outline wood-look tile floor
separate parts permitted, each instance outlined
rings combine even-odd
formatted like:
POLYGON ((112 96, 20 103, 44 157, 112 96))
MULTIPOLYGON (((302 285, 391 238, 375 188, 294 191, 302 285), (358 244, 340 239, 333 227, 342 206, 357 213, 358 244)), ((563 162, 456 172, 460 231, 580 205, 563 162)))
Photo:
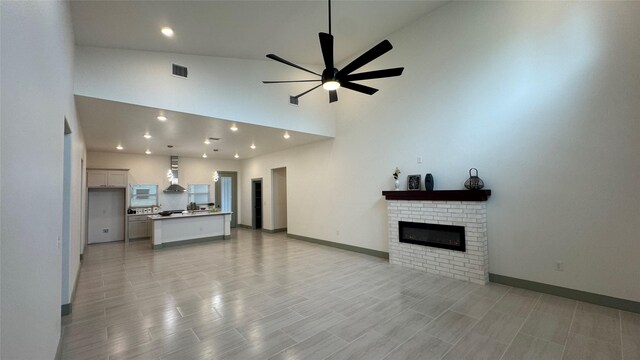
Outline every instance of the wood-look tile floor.
POLYGON ((496 284, 480 286, 390 265, 382 259, 286 238, 285 234, 273 234, 237 229, 230 240, 182 246, 153 251, 146 242, 98 244, 87 247, 71 315, 63 317, 63 359, 75 359, 425 359, 640 359, 640 315, 496 284))

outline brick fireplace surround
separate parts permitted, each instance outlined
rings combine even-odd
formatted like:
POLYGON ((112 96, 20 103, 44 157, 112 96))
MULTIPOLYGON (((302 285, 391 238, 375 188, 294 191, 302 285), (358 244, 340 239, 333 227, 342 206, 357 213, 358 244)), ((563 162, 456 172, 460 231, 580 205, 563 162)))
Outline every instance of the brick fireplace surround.
POLYGON ((461 191, 384 191, 387 200, 389 236, 389 259, 391 264, 395 264, 431 273, 480 284, 487 284, 489 279, 486 201, 491 194, 491 190, 461 191), (419 245, 399 242, 399 221, 460 226, 465 226, 466 251, 462 252, 419 245))

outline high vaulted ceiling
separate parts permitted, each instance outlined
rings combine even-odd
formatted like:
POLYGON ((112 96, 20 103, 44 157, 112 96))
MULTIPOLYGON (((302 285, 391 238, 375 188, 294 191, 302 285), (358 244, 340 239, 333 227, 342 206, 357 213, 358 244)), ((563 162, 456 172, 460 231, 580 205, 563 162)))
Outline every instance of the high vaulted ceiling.
MULTIPOLYGON (((322 65, 318 32, 328 32, 327 1, 304 0, 290 1, 109 1, 71 0, 71 11, 76 45, 87 46, 270 61, 264 55, 274 53, 292 62, 313 65, 322 65), (166 38, 159 30, 166 25, 175 31, 174 37, 166 38)), ((121 143, 127 153, 142 153, 148 148, 155 154, 177 155, 197 157, 206 152, 210 157, 230 159, 237 151, 243 159, 321 140, 326 137, 293 132, 290 141, 283 141, 282 135, 285 129, 275 129, 255 125, 241 124, 243 131, 236 134, 228 133, 229 124, 223 120, 173 112, 168 123, 159 123, 154 117, 162 110, 133 105, 76 96, 79 121, 82 125, 88 150, 119 152, 114 147, 121 143), (216 145, 221 151, 212 153, 213 145, 204 146, 204 136, 223 137, 216 145), (148 130, 154 137, 149 141, 141 136, 148 130), (252 141, 257 147, 256 151, 248 148, 252 141), (168 144, 174 145, 174 149, 166 149, 168 144)), ((348 1, 333 0, 332 5, 332 32, 335 37, 335 63, 339 64, 364 52, 393 32, 403 27, 442 5, 446 1, 380 1, 376 0, 348 1)))
MULTIPOLYGON (((72 1, 71 5, 75 39, 78 45, 191 54, 223 57, 264 60, 267 53, 274 53, 288 60, 304 64, 322 64, 318 32, 328 32, 327 1, 254 1, 234 0, 230 1, 72 1), (162 26, 172 27, 176 35, 169 40, 159 32, 162 26)), ((444 1, 334 1, 332 3, 332 32, 335 37, 335 54, 337 63, 359 54, 395 31, 440 6, 444 1)))

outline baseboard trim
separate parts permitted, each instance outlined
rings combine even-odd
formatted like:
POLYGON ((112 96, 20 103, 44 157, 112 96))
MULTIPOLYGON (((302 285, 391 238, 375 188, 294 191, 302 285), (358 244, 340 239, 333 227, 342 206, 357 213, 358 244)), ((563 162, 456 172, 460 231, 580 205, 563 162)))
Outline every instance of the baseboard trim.
POLYGON ((309 242, 332 247, 355 252, 373 256, 385 259, 389 258, 388 252, 384 252, 355 246, 346 244, 317 239, 299 235, 287 233, 287 237, 295 239, 309 242))
POLYGON ((242 228, 248 229, 252 229, 252 226, 243 224, 237 224, 237 227, 242 228))
POLYGON ((54 360, 61 360, 62 358, 62 346, 63 332, 61 327, 59 342, 58 343, 58 344, 55 355, 54 360))
POLYGON ((206 242, 220 240, 227 240, 231 239, 231 235, 220 235, 216 236, 193 239, 165 243, 157 245, 153 244, 152 246, 153 250, 156 250, 164 248, 171 247, 186 245, 197 243, 201 243, 206 242))
POLYGON ((640 313, 640 302, 617 298, 599 294, 562 287, 543 283, 489 273, 489 281, 496 283, 521 288, 572 299, 580 301, 636 313, 640 313))
POLYGON ((71 314, 72 312, 72 304, 75 298, 76 290, 77 292, 78 283, 80 272, 80 270, 82 266, 82 256, 80 262, 77 273, 76 274, 74 286, 70 298, 70 302, 67 304, 62 304, 61 307, 61 316, 65 316, 71 314))
POLYGON ((263 227, 262 231, 268 233, 275 233, 286 232, 287 230, 287 228, 272 229, 264 229, 263 227))

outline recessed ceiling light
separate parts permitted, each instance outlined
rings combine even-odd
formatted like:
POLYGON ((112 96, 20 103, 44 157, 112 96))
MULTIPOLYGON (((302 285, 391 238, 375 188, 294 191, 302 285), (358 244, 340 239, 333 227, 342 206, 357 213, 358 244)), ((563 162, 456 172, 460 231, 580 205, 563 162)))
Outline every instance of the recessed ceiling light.
POLYGON ((120 145, 119 145, 115 147, 117 148, 115 149, 119 150, 123 150, 123 147, 120 145))
POLYGON ((290 137, 289 133, 287 132, 285 132, 283 136, 285 140, 286 139, 289 139, 290 137))
POLYGON ((162 121, 166 121, 167 119, 167 117, 163 115, 159 115, 158 117, 157 115, 157 120, 162 121))
POLYGON ((151 153, 151 152, 148 148, 145 152, 145 154, 150 155, 151 153))
POLYGON ((204 145, 205 144, 209 145, 211 143, 209 139, 207 139, 204 141, 204 145))
POLYGON ((250 148, 252 149, 256 149, 256 148, 255 144, 251 144, 250 148))
POLYGON ((239 156, 237 153, 234 155, 234 159, 235 157, 236 159, 240 157, 239 156))
POLYGON ((166 36, 167 37, 173 37, 174 33, 173 29, 169 27, 162 27, 161 30, 162 34, 166 36))
POLYGON ((239 129, 237 127, 234 123, 230 128, 230 130, 235 132, 236 131, 239 129))
POLYGON ((144 138, 149 139, 152 137, 149 133, 145 133, 144 136, 144 138))
POLYGON ((203 158, 207 158, 207 154, 205 152, 202 156, 203 158))

